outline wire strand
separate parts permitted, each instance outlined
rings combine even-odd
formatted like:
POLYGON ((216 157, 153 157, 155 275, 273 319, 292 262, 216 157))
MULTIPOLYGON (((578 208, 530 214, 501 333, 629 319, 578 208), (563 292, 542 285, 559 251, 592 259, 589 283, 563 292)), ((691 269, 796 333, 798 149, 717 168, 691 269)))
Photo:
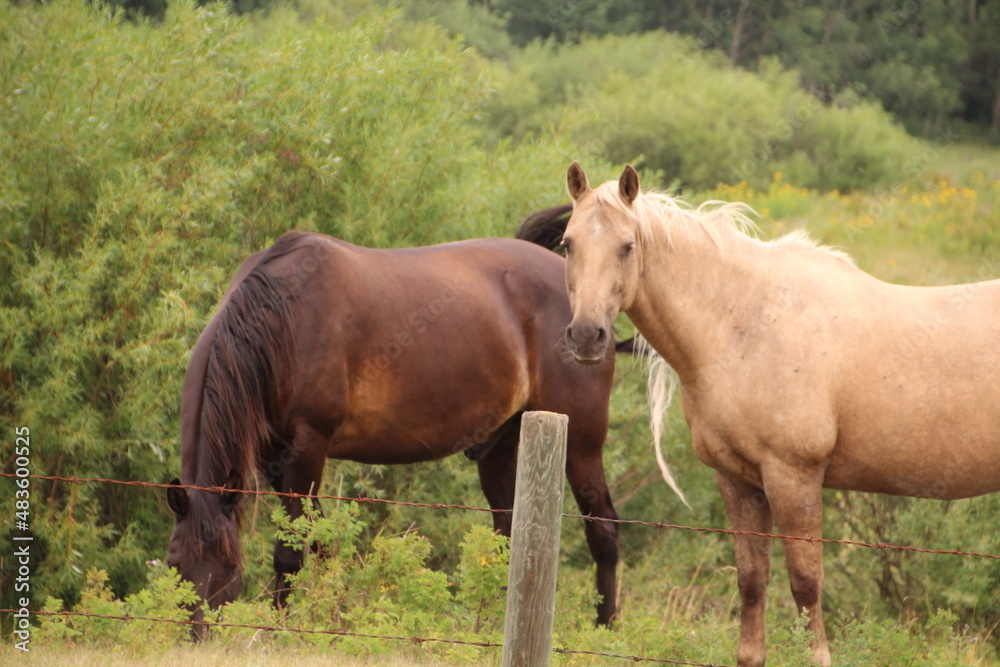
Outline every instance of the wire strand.
MULTIPOLYGON (((720 528, 690 526, 666 522, 658 522, 629 519, 616 519, 569 513, 562 513, 563 517, 579 520, 651 527, 659 529, 669 529, 732 535, 743 535, 819 543, 828 543, 886 550, 895 550, 928 554, 986 558, 1000 560, 1000 555, 973 551, 936 549, 886 543, 873 543, 832 538, 822 538, 720 528)), ((218 493, 241 493, 260 496, 275 496, 301 499, 334 500, 364 504, 374 503, 435 509, 453 509, 493 513, 511 513, 511 509, 495 509, 455 504, 414 502, 375 498, 253 490, 249 489, 230 489, 223 487, 207 487, 188 485, 175 485, 142 481, 126 481, 103 478, 80 478, 31 474, 28 478, 76 483, 107 483, 146 488, 180 488, 218 493)), ((12 473, 0 473, 0 477, 17 477, 12 473)))

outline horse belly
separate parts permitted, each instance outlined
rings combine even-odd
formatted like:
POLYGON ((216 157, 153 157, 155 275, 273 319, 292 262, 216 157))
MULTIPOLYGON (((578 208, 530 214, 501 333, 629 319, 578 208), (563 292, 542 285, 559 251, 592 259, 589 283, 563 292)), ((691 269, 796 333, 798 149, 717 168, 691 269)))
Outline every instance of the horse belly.
POLYGON ((506 407, 488 407, 458 415, 447 409, 437 409, 428 403, 418 416, 404 416, 368 413, 361 412, 350 416, 340 427, 334 436, 328 454, 330 458, 351 460, 371 464, 389 464, 412 463, 440 459, 488 442, 493 434, 519 410, 506 407))
POLYGON ((866 418, 853 420, 842 414, 839 427, 838 441, 827 469, 825 483, 827 487, 907 496, 947 499, 970 497, 1000 490, 1000 413, 966 408, 937 397, 933 403, 923 404, 920 409, 901 410, 899 406, 885 405, 882 411, 870 411, 866 418))
POLYGON ((879 316, 858 323, 852 332, 854 344, 843 353, 837 394, 838 440, 827 475, 828 486, 932 498, 962 498, 1000 490, 1000 389, 995 376, 1000 364, 1000 281, 947 288, 913 288, 891 287, 880 304, 879 316))
POLYGON ((438 459, 486 443, 493 433, 525 406, 529 393, 529 381, 525 358, 497 345, 489 357, 457 355, 438 356, 434 364, 400 358, 383 373, 363 379, 353 377, 348 393, 348 410, 332 441, 329 456, 377 464, 406 463, 438 459))

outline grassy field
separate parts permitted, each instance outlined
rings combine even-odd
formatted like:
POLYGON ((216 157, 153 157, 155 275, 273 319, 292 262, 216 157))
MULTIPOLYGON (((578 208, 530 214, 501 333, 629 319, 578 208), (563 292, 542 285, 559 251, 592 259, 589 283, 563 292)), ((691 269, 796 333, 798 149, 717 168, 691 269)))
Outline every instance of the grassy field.
POLYGON ((214 665, 237 664, 253 667, 310 667, 314 665, 336 665, 340 667, 437 667, 448 663, 427 659, 418 655, 403 655, 362 660, 339 654, 286 648, 279 652, 265 653, 253 650, 252 646, 243 648, 210 646, 189 646, 172 647, 164 650, 139 652, 125 648, 110 648, 104 649, 92 647, 66 648, 34 648, 27 654, 13 649, 5 648, 0 652, 0 662, 7 664, 68 667, 101 667, 111 664, 125 664, 150 667, 188 667, 193 664, 210 664, 214 665))
POLYGON ((927 162, 913 164, 922 168, 918 176, 876 191, 820 192, 798 188, 782 180, 781 174, 775 174, 770 187, 760 192, 742 185, 720 187, 709 194, 714 198, 748 202, 761 216, 761 236, 767 239, 803 226, 824 243, 843 247, 862 269, 885 281, 919 285, 931 285, 987 279, 1000 276, 1000 267, 994 266, 1000 247, 1000 162, 996 148, 959 144, 936 148, 931 146, 923 157, 927 162))

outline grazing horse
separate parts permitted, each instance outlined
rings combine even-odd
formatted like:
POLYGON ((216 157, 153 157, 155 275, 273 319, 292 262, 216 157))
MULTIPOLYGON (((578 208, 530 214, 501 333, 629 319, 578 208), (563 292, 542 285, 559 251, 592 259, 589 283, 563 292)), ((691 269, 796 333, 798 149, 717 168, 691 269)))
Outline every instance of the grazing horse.
MULTIPOLYGON (((617 519, 605 478, 601 451, 606 437, 615 345, 605 340, 602 363, 592 368, 574 362, 562 336, 571 316, 564 286, 564 258, 533 243, 514 239, 473 240, 428 247, 387 250, 366 249, 321 234, 290 232, 243 263, 195 347, 184 380, 181 413, 182 474, 166 494, 176 519, 167 559, 213 608, 235 599, 241 586, 240 497, 248 475, 257 473, 279 492, 316 493, 327 457, 382 465, 436 460, 462 451, 477 462, 482 489, 492 509, 512 509, 520 418, 523 411, 546 410, 569 415, 566 474, 582 514, 617 519), (224 493, 185 489, 183 485, 235 489, 224 493)), ((610 626, 616 610, 617 524, 587 521, 584 530, 597 567, 598 623, 610 626)), ((280 543, 275 546, 276 604, 285 604, 286 576, 301 569, 304 553, 280 543)), ((494 513, 494 528, 509 536, 510 513, 494 513)), ((302 515, 302 500, 281 498, 292 518, 302 515)))
MULTIPOLYGON (((767 243, 746 233, 753 226, 738 203, 690 210, 665 194, 641 193, 636 171, 628 165, 619 179, 592 189, 580 165, 574 162, 566 180, 575 209, 564 229, 567 286, 573 317, 565 338, 576 359, 585 363, 603 363, 611 322, 624 311, 647 341, 675 370, 696 456, 713 469, 733 529, 769 534, 775 522, 780 533, 803 538, 821 538, 823 487, 939 499, 963 498, 1000 490, 1000 386, 995 376, 1000 364, 1000 280, 944 288, 888 285, 857 269, 843 253, 817 245, 800 231, 767 243)), ((771 538, 737 534, 735 551, 742 608, 738 661, 741 666, 762 665, 765 660, 765 594, 770 572, 771 538)), ((823 579, 822 543, 802 540, 783 541, 792 593, 799 611, 808 612, 814 660, 830 665, 820 603, 823 579)))

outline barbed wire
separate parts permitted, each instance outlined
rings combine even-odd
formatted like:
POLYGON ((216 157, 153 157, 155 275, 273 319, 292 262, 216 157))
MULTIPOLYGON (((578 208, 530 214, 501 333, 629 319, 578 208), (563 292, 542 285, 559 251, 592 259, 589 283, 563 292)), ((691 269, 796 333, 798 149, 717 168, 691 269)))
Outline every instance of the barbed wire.
POLYGON ((607 653, 595 651, 577 650, 558 648, 553 648, 552 653, 565 654, 588 655, 615 659, 628 660, 635 662, 647 662, 698 667, 728 667, 725 665, 714 663, 689 662, 677 660, 660 658, 655 658, 607 653))
MULTIPOLYGON (((434 637, 416 637, 358 632, 342 630, 326 630, 265 625, 208 621, 195 621, 187 619, 171 619, 127 614, 117 615, 72 611, 60 611, 56 612, 28 610, 28 614, 36 616, 97 618, 127 622, 138 621, 169 623, 194 627, 216 627, 244 629, 268 632, 285 632, 290 633, 324 635, 411 642, 417 644, 436 643, 484 648, 502 648, 503 644, 496 642, 482 642, 434 637)), ((562 648, 553 648, 552 653, 588 655, 628 661, 678 665, 693 667, 728 667, 721 664, 685 661, 634 655, 627 655, 562 648)), ((0 613, 16 614, 21 612, 13 609, 0 608, 0 613)))
MULTIPOLYGON (((973 551, 935 549, 879 542, 873 543, 843 539, 788 535, 773 533, 721 528, 689 526, 681 524, 630 519, 616 519, 563 512, 562 517, 580 520, 652 527, 656 528, 731 535, 745 535, 777 539, 803 541, 813 543, 828 543, 886 550, 894 550, 941 555, 952 555, 966 557, 976 557, 1000 560, 1000 555, 973 551)), ((218 486, 208 487, 192 485, 175 485, 142 481, 126 481, 103 478, 84 478, 31 474, 28 478, 76 483, 81 482, 106 483, 140 487, 165 488, 180 488, 218 493, 240 493, 259 496, 273 496, 303 499, 331 500, 369 504, 375 503, 435 509, 453 509, 494 513, 511 513, 511 509, 496 509, 456 504, 414 502, 375 498, 268 491, 249 489, 231 489, 218 486)), ((0 477, 17 477, 12 473, 0 473, 0 477)))
POLYGON ((511 513, 512 509, 496 509, 455 504, 435 503, 426 503, 367 497, 358 497, 316 494, 306 494, 294 492, 282 492, 251 489, 238 489, 219 486, 204 486, 148 482, 144 481, 127 481, 104 478, 82 478, 48 475, 31 474, 24 476, 0 472, 0 477, 23 477, 72 483, 106 483, 145 488, 179 488, 217 493, 237 493, 256 496, 273 496, 300 499, 334 500, 364 504, 383 504, 434 509, 454 509, 492 513, 511 513))
MULTIPOLYGON (((325 630, 239 623, 204 621, 196 621, 188 619, 170 619, 127 614, 118 615, 98 614, 89 612, 67 611, 52 612, 28 610, 28 614, 39 616, 78 617, 86 617, 125 621, 145 621, 186 625, 194 627, 221 627, 245 629, 272 632, 285 632, 301 634, 314 634, 390 640, 408 641, 419 644, 424 643, 442 643, 489 648, 502 647, 502 644, 494 642, 477 642, 442 638, 418 637, 362 633, 343 630, 325 630)), ((0 613, 18 613, 12 609, 0 609, 0 613)))
POLYGON ((657 522, 627 519, 611 519, 578 514, 563 513, 563 517, 593 521, 603 521, 611 523, 647 526, 659 529, 672 529, 689 531, 735 535, 746 535, 779 539, 803 541, 813 543, 829 543, 887 550, 895 550, 944 555, 951 555, 988 558, 1000 560, 1000 555, 969 551, 933 549, 886 543, 872 543, 832 538, 821 538, 805 536, 800 536, 732 529, 689 526, 665 522, 657 522))

